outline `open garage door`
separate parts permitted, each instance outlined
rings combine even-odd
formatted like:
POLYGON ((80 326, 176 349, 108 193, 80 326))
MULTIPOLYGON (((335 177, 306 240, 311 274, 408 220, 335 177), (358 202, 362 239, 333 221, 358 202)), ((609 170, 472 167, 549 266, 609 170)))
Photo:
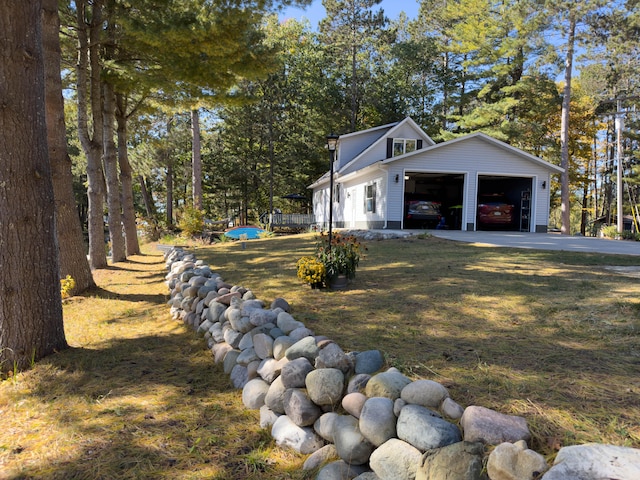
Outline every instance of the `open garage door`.
POLYGON ((476 230, 525 231, 530 231, 532 178, 523 177, 486 176, 478 176, 478 191, 476 221, 476 230))
POLYGON ((460 230, 462 223, 464 174, 459 174, 410 172, 405 174, 405 184, 403 228, 410 229, 435 228, 442 228, 460 230))

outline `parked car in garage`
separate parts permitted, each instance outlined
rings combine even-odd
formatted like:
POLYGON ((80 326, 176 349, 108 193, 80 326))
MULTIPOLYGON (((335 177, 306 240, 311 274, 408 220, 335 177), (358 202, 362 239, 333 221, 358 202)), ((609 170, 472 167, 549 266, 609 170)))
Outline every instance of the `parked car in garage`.
POLYGON ((481 196, 478 206, 478 223, 485 226, 505 226, 510 225, 513 223, 515 216, 515 206, 509 202, 503 195, 487 195, 481 196))
POLYGON ((421 228, 435 228, 441 220, 440 202, 420 200, 411 200, 407 202, 405 219, 408 227, 421 228))

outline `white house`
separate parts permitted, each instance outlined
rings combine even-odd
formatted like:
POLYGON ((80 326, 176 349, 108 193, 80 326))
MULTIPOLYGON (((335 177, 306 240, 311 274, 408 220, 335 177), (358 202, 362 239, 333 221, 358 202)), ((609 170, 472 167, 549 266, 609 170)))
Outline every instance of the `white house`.
MULTIPOLYGON (((439 228, 469 230, 487 229, 546 232, 548 227, 550 175, 563 172, 561 168, 482 133, 476 133, 437 144, 409 117, 399 122, 340 136, 334 163, 333 227, 338 228, 377 229, 439 228)), ((329 191, 330 179, 328 172, 309 187, 313 190, 313 209, 317 224, 327 227, 329 216, 329 191)))

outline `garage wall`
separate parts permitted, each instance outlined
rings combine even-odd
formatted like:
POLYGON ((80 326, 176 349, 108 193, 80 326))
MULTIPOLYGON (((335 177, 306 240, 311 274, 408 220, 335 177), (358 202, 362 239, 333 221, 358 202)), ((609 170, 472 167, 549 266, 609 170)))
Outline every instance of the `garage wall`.
POLYGON ((401 180, 398 184, 390 183, 389 192, 389 222, 401 222, 403 213, 403 177, 405 171, 455 173, 467 173, 464 189, 463 229, 469 230, 475 228, 477 201, 478 175, 492 175, 519 176, 533 178, 532 207, 532 226, 535 231, 540 231, 548 225, 549 205, 549 171, 544 166, 519 156, 480 138, 469 138, 468 140, 460 141, 423 152, 419 151, 407 158, 387 164, 390 179, 394 179, 397 173, 401 180), (544 179, 547 183, 547 187, 544 191, 539 187, 544 179))

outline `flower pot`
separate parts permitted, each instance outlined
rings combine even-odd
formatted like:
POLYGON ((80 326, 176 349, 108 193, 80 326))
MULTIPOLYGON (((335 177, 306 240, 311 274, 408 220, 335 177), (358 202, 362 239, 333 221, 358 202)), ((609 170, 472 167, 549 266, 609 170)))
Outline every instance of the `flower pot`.
POLYGON ((330 288, 334 290, 342 290, 347 288, 348 284, 348 280, 347 276, 343 274, 339 274, 339 275, 332 277, 329 284, 330 288))

